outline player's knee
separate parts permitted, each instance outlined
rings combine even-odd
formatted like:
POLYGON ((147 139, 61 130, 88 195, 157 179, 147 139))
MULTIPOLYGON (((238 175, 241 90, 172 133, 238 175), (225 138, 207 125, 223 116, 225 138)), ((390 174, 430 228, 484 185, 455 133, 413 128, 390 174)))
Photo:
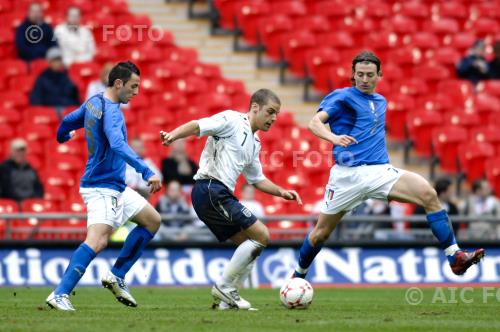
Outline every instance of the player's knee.
POLYGON ((107 247, 108 243, 108 238, 104 236, 96 238, 87 238, 85 242, 89 247, 91 247, 96 254, 102 251, 107 247))
POLYGON ((155 210, 154 211, 150 219, 150 224, 148 228, 152 231, 154 232, 158 231, 159 228, 161 224, 161 217, 159 213, 155 210))
POLYGON ((440 206, 436 190, 429 185, 424 189, 424 190, 421 195, 422 204, 426 210, 434 210, 440 206))
POLYGON ((309 242, 314 246, 322 245, 329 237, 330 233, 327 229, 323 228, 317 228, 312 231, 309 235, 309 242))
POLYGON ((255 240, 264 246, 267 246, 269 242, 270 236, 270 234, 268 228, 264 226, 265 227, 262 227, 258 235, 258 238, 256 239, 255 240))

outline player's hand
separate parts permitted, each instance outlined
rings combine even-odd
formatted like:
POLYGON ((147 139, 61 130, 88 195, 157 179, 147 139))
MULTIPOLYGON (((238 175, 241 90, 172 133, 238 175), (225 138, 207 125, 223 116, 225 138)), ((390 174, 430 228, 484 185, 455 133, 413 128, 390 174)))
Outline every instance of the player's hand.
POLYGON ((298 193, 294 190, 282 190, 280 194, 282 195, 280 196, 286 200, 296 200, 299 205, 302 205, 302 202, 300 197, 298 193))
POLYGON ((157 192, 161 189, 162 185, 161 180, 158 175, 153 175, 148 179, 148 183, 147 184, 150 188, 150 193, 152 194, 157 192))
POLYGON ((350 136, 346 135, 334 135, 333 140, 332 138, 332 143, 339 146, 346 147, 351 144, 357 144, 358 142, 356 139, 350 136))
POLYGON ((160 131, 160 138, 163 146, 168 146, 174 142, 174 140, 170 133, 164 132, 165 131, 160 131))

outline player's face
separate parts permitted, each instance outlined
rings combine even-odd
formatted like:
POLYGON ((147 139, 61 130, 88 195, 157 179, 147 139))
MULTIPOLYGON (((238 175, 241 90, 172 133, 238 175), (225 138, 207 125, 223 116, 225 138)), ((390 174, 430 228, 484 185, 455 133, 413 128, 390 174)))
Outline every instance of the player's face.
POLYGON ((366 62, 360 62, 355 65, 355 69, 354 76, 355 84, 358 89, 365 93, 370 94, 374 92, 376 85, 380 77, 377 71, 377 67, 374 63, 366 62))
POLYGON ((268 102, 258 109, 256 118, 258 129, 264 131, 268 131, 276 120, 280 109, 280 105, 270 100, 268 102))
MULTIPOLYGON (((134 96, 138 94, 139 90, 140 80, 139 76, 135 74, 132 74, 131 78, 124 85, 123 83, 119 84, 118 89, 118 98, 120 103, 127 104, 134 96)), ((121 79, 120 82, 122 82, 121 79)))

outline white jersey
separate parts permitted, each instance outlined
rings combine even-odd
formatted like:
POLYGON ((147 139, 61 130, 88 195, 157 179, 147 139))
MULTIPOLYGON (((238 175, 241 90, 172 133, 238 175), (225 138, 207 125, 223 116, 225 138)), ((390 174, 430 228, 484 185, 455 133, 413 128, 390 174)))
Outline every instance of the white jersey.
POLYGON ((252 133, 248 115, 234 111, 228 110, 209 117, 198 120, 200 131, 199 136, 210 136, 207 141, 201 156, 198 173, 194 177, 195 180, 212 178, 220 181, 226 185, 231 191, 234 191, 236 181, 240 174, 243 173, 248 183, 253 184, 257 183, 265 179, 262 170, 262 166, 259 159, 259 154, 261 146, 260 141, 256 135, 252 133))

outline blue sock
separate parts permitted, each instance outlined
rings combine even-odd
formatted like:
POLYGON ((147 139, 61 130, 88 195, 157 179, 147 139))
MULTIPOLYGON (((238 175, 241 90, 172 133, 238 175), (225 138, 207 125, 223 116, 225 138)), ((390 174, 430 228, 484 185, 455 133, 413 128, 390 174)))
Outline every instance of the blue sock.
POLYGON ((445 250, 445 253, 450 263, 453 263, 455 259, 455 254, 459 249, 451 226, 449 223, 449 219, 446 210, 442 210, 440 211, 427 214, 427 219, 429 223, 431 229, 434 235, 438 240, 440 242, 441 248, 445 250))
POLYGON ((86 243, 82 243, 75 251, 72 256, 69 264, 64 274, 60 283, 54 292, 56 295, 67 294, 69 295, 74 288, 85 272, 87 267, 90 263, 96 256, 96 254, 93 249, 89 247, 86 243))
POLYGON ((141 255, 143 251, 146 246, 154 236, 150 231, 145 228, 141 226, 136 226, 129 234, 117 259, 111 271, 115 276, 120 278, 124 278, 126 274, 141 255))
POLYGON ((312 262, 316 256, 320 251, 322 247, 321 245, 314 247, 312 246, 309 240, 309 235, 307 235, 300 249, 299 254, 299 259, 298 266, 294 274, 294 277, 299 277, 304 278, 306 274, 308 269, 312 263, 312 262))

